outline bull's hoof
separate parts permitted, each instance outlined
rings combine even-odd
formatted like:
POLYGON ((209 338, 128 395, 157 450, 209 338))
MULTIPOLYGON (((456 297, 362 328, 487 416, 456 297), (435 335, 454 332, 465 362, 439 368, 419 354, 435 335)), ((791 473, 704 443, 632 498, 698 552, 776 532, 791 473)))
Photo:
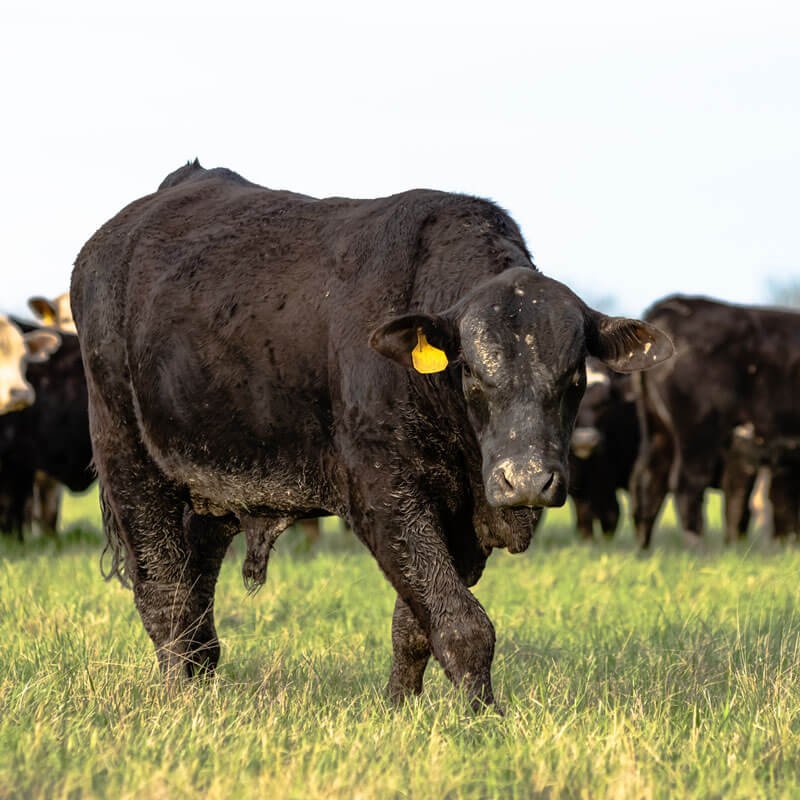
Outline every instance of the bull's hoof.
POLYGON ((160 669, 165 685, 171 689, 176 689, 193 680, 212 677, 215 673, 220 654, 220 648, 217 639, 189 650, 179 651, 181 644, 163 647, 157 653, 160 669))
POLYGON ((493 697, 488 700, 481 697, 476 697, 471 702, 471 707, 474 713, 487 714, 494 714, 504 718, 505 713, 501 707, 496 702, 493 697))
POLYGON ((397 708, 403 705, 412 698, 418 696, 422 693, 422 684, 411 686, 393 678, 389 682, 386 688, 385 693, 391 705, 397 708))

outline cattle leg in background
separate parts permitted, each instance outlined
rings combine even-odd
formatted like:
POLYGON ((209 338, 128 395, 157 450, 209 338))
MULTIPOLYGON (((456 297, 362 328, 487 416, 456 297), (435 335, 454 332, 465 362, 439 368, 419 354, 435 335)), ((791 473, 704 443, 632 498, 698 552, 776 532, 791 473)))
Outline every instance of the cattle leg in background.
POLYGON ((705 489, 713 485, 717 466, 717 453, 709 452, 707 448, 695 448, 693 442, 680 449, 673 465, 673 479, 677 471, 677 482, 671 486, 674 493, 678 515, 683 528, 685 541, 690 544, 697 542, 703 535, 705 526, 704 521, 704 507, 705 489))
POLYGON ((605 491, 598 491, 598 486, 592 486, 591 498, 573 496, 576 515, 576 526, 582 539, 591 540, 594 536, 594 520, 598 519, 603 535, 609 538, 613 537, 618 525, 620 513, 616 490, 613 486, 605 487, 605 491))
POLYGON ((634 466, 629 493, 631 502, 631 508, 637 539, 642 548, 649 548, 651 541, 653 528, 669 489, 669 477, 674 454, 670 431, 648 403, 648 388, 642 375, 633 381, 637 397, 637 412, 642 433, 639 454, 634 466))
POLYGON ((598 519, 603 535, 608 538, 613 537, 619 522, 620 512, 614 480, 601 481, 592 487, 591 498, 590 502, 593 515, 598 519))
POLYGON ((761 467, 757 474, 755 486, 751 494, 749 507, 753 521, 754 530, 767 537, 772 536, 774 531, 772 507, 770 498, 771 484, 771 470, 766 467, 761 467))
POLYGON ((0 531, 6 534, 14 535, 22 542, 24 530, 31 528, 33 506, 32 499, 33 473, 22 470, 4 470, 0 475, 0 531))
POLYGON ((309 547, 315 545, 319 539, 321 527, 319 518, 312 519, 305 519, 299 520, 295 523, 301 530, 309 547))
POLYGON ((583 540, 592 540, 594 532, 594 515, 591 502, 587 499, 583 499, 573 496, 576 516, 576 526, 580 535, 583 540))
POLYGON ((41 534, 49 536, 55 536, 57 532, 61 500, 63 492, 63 488, 60 482, 50 477, 42 471, 37 471, 34 478, 33 489, 32 527, 41 534))
POLYGON ((733 543, 739 539, 746 537, 750 522, 750 496, 756 481, 757 471, 753 465, 732 454, 726 461, 721 482, 721 487, 725 500, 725 534, 727 543, 733 543))
POLYGON ((778 467, 773 471, 770 489, 770 498, 773 507, 774 529, 774 537, 778 539, 785 539, 798 532, 798 523, 800 516, 800 475, 797 471, 778 467))
POLYGON ((617 477, 604 446, 597 449, 585 458, 576 455, 573 443, 570 465, 570 493, 573 499, 576 515, 576 526, 583 540, 592 540, 594 533, 594 519, 598 520, 605 536, 613 536, 619 521, 619 507, 616 492, 617 477))

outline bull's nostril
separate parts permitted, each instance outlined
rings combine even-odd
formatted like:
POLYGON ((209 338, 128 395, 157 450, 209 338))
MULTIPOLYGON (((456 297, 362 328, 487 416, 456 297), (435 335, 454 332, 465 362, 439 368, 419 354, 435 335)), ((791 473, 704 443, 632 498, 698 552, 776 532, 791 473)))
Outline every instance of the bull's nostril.
POLYGON ((504 469, 501 468, 499 471, 499 478, 498 482, 501 488, 508 493, 514 492, 514 486, 509 480, 504 469))
POLYGON ((553 484, 555 477, 555 473, 551 473, 550 476, 540 491, 543 493, 547 492, 553 484))

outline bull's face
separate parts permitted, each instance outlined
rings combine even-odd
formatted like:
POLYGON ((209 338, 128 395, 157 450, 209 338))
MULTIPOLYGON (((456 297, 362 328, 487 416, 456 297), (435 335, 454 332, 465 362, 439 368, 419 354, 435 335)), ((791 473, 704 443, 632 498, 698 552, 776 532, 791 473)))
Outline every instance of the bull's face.
POLYGON ((33 403, 35 399, 34 389, 25 378, 27 364, 46 361, 51 352, 55 351, 60 344, 60 338, 53 331, 37 330, 24 334, 7 318, 0 314, 0 414, 21 410, 33 403))
POLYGON ((423 371, 458 370, 470 420, 481 449, 483 482, 488 503, 497 507, 563 505, 567 494, 570 438, 586 383, 585 359, 591 353, 613 369, 627 373, 656 365, 672 354, 672 343, 662 332, 642 321, 608 317, 590 309, 564 285, 523 267, 508 270, 477 287, 457 305, 437 315, 415 314, 397 318, 375 331, 370 342, 379 352, 409 367, 423 371), (429 350, 433 353, 429 359, 421 357, 429 350))

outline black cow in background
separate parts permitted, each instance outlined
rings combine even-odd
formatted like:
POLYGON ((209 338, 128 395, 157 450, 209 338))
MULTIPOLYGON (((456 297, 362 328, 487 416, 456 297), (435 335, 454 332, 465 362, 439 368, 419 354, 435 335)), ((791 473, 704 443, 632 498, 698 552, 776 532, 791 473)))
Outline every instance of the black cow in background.
POLYGON ((706 487, 720 485, 726 497, 726 538, 731 541, 746 533, 749 516, 747 501, 760 465, 770 466, 774 475, 771 498, 775 507, 775 532, 778 537, 797 529, 796 500, 791 500, 800 433, 800 314, 777 309, 733 305, 699 297, 671 296, 653 305, 644 318, 666 331, 675 343, 675 357, 668 363, 634 379, 642 433, 642 444, 633 475, 631 498, 637 535, 642 546, 649 546, 653 524, 668 490, 674 492, 677 510, 688 540, 694 541, 703 533, 703 500, 706 487))
MULTIPOLYGON (((87 392, 78 339, 74 334, 61 333, 61 347, 45 363, 29 365, 27 376, 35 391, 36 401, 29 408, 0 417, 0 531, 22 535, 22 530, 31 525, 35 473, 41 471, 74 491, 84 491, 95 480, 91 465, 92 454, 88 420, 87 392)), ((44 530, 55 531, 58 509, 56 505, 42 520, 44 530)), ((16 320, 18 326, 25 331, 35 330, 35 326, 16 320)))
MULTIPOLYGON (((618 490, 628 490, 638 455, 641 439, 633 376, 613 372, 594 359, 587 359, 587 388, 579 410, 572 439, 570 466, 570 492, 576 509, 576 526, 583 539, 593 538, 595 521, 606 536, 611 536, 618 529, 620 510, 617 495, 618 490)), ((708 488, 723 489, 725 498, 726 519, 730 521, 730 529, 740 536, 746 534, 750 521, 750 498, 760 464, 766 463, 762 453, 755 454, 752 426, 741 426, 735 429, 730 452, 720 453, 708 488)), ((776 474, 774 487, 771 493, 779 526, 785 516, 797 515, 797 495, 792 493, 793 483, 800 475, 796 470, 784 469, 776 474)), ((671 459, 665 448, 661 467, 668 469, 671 459)), ((650 431, 656 433, 652 423, 650 431)))
MULTIPOLYGON (((63 485, 58 481, 41 470, 37 470, 34 481, 33 494, 33 506, 31 515, 34 530, 37 526, 41 532, 55 535, 63 492, 63 485)), ((28 305, 40 323, 60 332, 78 334, 72 316, 68 293, 63 293, 52 299, 40 296, 32 297, 28 300, 28 305)))
POLYGON ((575 506, 577 530, 584 539, 592 538, 596 520, 605 536, 612 536, 618 527, 620 512, 617 496, 617 489, 627 489, 638 452, 640 438, 631 376, 613 372, 597 359, 587 359, 587 388, 580 406, 571 443, 570 470, 570 492, 575 506))

